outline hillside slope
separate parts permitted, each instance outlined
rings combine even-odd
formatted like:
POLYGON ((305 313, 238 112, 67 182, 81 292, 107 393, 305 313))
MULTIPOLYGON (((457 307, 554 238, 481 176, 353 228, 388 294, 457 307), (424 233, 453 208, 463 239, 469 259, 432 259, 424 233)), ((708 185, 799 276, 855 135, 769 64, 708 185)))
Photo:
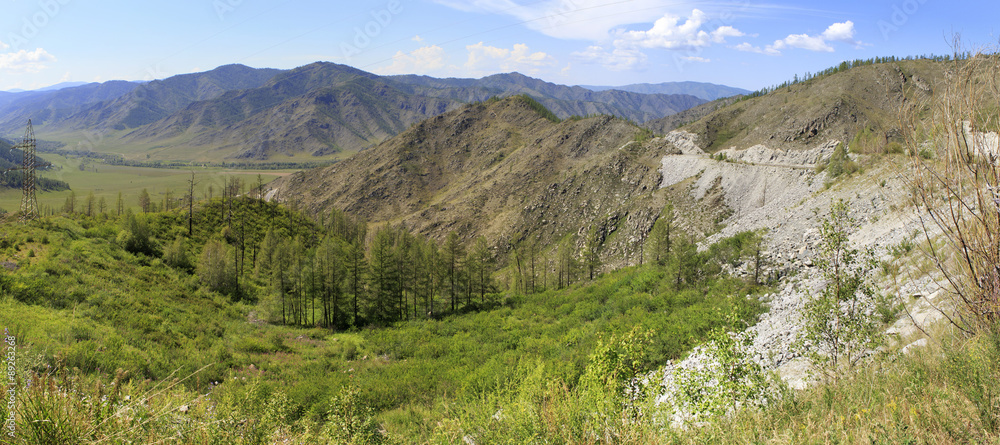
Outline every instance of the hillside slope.
POLYGON ((926 99, 933 94, 935 86, 946 78, 946 65, 929 59, 865 65, 787 86, 762 96, 749 98, 721 108, 694 122, 684 126, 684 130, 698 135, 699 143, 708 153, 730 147, 747 148, 761 143, 773 149, 805 149, 833 139, 849 143, 857 134, 868 130, 870 136, 868 151, 877 151, 888 143, 899 139, 900 132, 899 113, 903 106, 926 99))
POLYGON ((0 133, 16 133, 29 118, 37 125, 61 122, 99 103, 113 101, 140 87, 139 83, 123 81, 111 81, 102 83, 92 83, 74 87, 48 91, 34 91, 15 94, 0 94, 0 133))
POLYGON ((613 266, 639 262, 637 242, 650 228, 664 206, 666 191, 655 193, 660 182, 658 163, 667 142, 657 139, 636 143, 636 138, 645 132, 626 121, 608 116, 554 122, 538 114, 531 101, 519 96, 470 105, 421 123, 374 148, 332 166, 291 175, 271 184, 270 198, 295 203, 315 211, 336 207, 373 222, 401 223, 421 233, 443 240, 451 230, 466 238, 481 235, 495 241, 501 254, 521 240, 537 240, 543 245, 553 245, 568 235, 579 246, 592 234, 603 243, 602 256, 613 266))
MULTIPOLYGON (((262 160, 278 155, 306 154, 312 156, 322 156, 346 150, 355 151, 378 142, 402 131, 412 124, 458 106, 456 101, 403 94, 376 77, 360 71, 346 72, 317 64, 280 75, 260 88, 229 92, 214 100, 195 102, 183 110, 166 118, 128 133, 123 140, 138 143, 150 143, 183 135, 192 137, 186 144, 233 158, 262 160)), ((173 147, 167 146, 161 149, 169 157, 173 147)))

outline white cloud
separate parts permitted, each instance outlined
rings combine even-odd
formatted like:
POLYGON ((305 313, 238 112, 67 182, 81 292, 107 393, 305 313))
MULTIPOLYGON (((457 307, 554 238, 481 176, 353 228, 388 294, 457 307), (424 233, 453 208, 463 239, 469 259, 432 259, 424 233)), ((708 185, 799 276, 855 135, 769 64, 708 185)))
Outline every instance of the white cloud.
POLYGON ((511 49, 494 47, 486 45, 482 42, 466 46, 468 57, 465 67, 471 72, 477 74, 493 73, 499 71, 523 71, 529 73, 535 73, 541 68, 554 65, 554 57, 544 52, 531 52, 528 46, 524 44, 515 44, 511 49))
POLYGON ((16 52, 8 53, 0 53, 0 71, 11 73, 36 73, 46 68, 45 62, 55 62, 57 59, 42 48, 37 48, 33 51, 21 50, 16 52))
POLYGON ((562 39, 579 39, 595 41, 607 39, 611 30, 630 24, 648 23, 649 17, 662 15, 671 9, 670 3, 659 0, 630 0, 626 6, 619 2, 604 0, 552 0, 532 1, 522 5, 513 0, 433 0, 438 3, 457 10, 468 12, 486 13, 510 16, 518 20, 526 27, 551 37, 562 39))
POLYGON ((645 65, 648 59, 643 50, 662 49, 687 52, 676 56, 678 60, 707 62, 711 60, 697 55, 703 49, 714 44, 724 44, 727 38, 746 36, 743 32, 731 26, 718 26, 714 30, 710 28, 708 14, 698 9, 693 9, 688 17, 666 14, 656 20, 648 30, 614 31, 615 37, 611 43, 611 48, 605 48, 609 45, 591 45, 586 50, 573 53, 574 57, 592 63, 598 63, 611 70, 620 71, 634 69, 645 65))
POLYGON ((725 38, 730 37, 742 37, 747 35, 737 29, 730 26, 721 26, 711 33, 713 41, 713 43, 725 43, 725 38))
POLYGON ((393 62, 389 65, 385 67, 374 69, 379 74, 387 75, 402 74, 425 74, 443 68, 446 64, 445 59, 446 55, 443 49, 436 45, 432 45, 419 48, 409 53, 398 51, 393 57, 393 62))
POLYGON ((782 50, 789 48, 796 48, 819 52, 834 52, 835 48, 828 43, 831 42, 839 42, 852 44, 856 47, 860 47, 863 44, 859 41, 854 40, 855 29, 853 21, 844 21, 846 22, 835 23, 829 26, 824 32, 819 35, 813 36, 806 34, 792 34, 783 39, 775 41, 772 45, 768 45, 763 51, 754 51, 769 54, 780 54, 782 50))
POLYGON ((423 42, 424 40, 423 38, 418 35, 416 35, 410 39, 413 41, 418 42, 423 42))
POLYGON ((628 31, 620 33, 614 43, 617 47, 634 46, 644 48, 657 48, 681 50, 695 50, 709 46, 713 43, 724 43, 726 37, 740 37, 746 34, 730 26, 721 26, 710 32, 701 28, 707 20, 707 16, 702 10, 694 9, 689 17, 681 23, 682 17, 667 14, 657 20, 648 31, 628 31))
POLYGON ((775 41, 771 47, 776 50, 782 50, 788 47, 796 48, 819 52, 833 52, 834 48, 828 44, 826 40, 821 36, 810 36, 806 34, 795 34, 787 36, 785 39, 775 41))
POLYGON ((625 71, 637 69, 645 66, 648 58, 644 53, 635 48, 625 48, 617 47, 609 51, 602 46, 594 45, 588 47, 586 50, 572 53, 572 56, 586 63, 597 63, 612 71, 625 71))
POLYGON ((839 41, 849 43, 856 43, 854 40, 854 23, 850 20, 845 22, 832 24, 822 35, 826 40, 839 41))
POLYGON ((733 47, 735 49, 740 51, 771 55, 780 55, 780 51, 778 51, 770 47, 763 49, 759 47, 754 46, 747 42, 744 42, 733 47))
POLYGON ((4 50, 10 47, 8 45, 2 41, 0 41, 0 50, 4 50))

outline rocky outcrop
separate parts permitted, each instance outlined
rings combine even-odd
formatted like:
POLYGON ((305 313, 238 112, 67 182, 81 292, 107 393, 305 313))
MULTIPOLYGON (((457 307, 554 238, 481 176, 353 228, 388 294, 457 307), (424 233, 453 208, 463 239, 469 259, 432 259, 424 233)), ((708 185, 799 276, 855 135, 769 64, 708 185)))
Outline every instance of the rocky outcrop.
MULTIPOLYGON (((714 183, 723 190, 726 204, 733 212, 723 228, 704 242, 705 247, 718 239, 749 230, 766 231, 765 241, 770 272, 782 277, 778 292, 763 297, 770 309, 759 322, 741 335, 753 338, 751 354, 768 368, 777 370, 792 387, 802 387, 808 382, 807 363, 792 346, 802 329, 800 313, 806 301, 826 285, 813 262, 820 244, 819 221, 828 214, 831 203, 840 200, 850 203, 851 215, 860 225, 851 235, 851 243, 860 248, 873 248, 880 257, 889 260, 888 250, 922 231, 924 226, 913 209, 907 206, 907 186, 898 173, 888 166, 878 166, 829 186, 825 173, 817 173, 815 167, 830 156, 839 141, 830 141, 810 150, 796 151, 774 150, 760 144, 744 150, 729 149, 721 151, 725 156, 709 157, 705 155, 667 154, 661 161, 662 188, 694 178, 689 192, 695 197, 702 196, 714 183)), ((898 286, 890 280, 879 283, 882 293, 901 296, 919 295, 935 297, 940 295, 940 287, 932 277, 907 279, 905 285, 898 286)), ((912 305, 921 322, 930 322, 941 316, 940 312, 930 309, 933 298, 927 298, 924 306, 912 305)), ((906 339, 917 331, 907 316, 888 332, 906 339)), ((692 142, 697 138, 679 133, 671 138, 681 143, 692 142)), ((668 388, 672 379, 669 366, 662 375, 668 388)), ((746 275, 750 271, 737 269, 733 273, 746 275)), ((688 360, 704 360, 696 353, 688 360)))

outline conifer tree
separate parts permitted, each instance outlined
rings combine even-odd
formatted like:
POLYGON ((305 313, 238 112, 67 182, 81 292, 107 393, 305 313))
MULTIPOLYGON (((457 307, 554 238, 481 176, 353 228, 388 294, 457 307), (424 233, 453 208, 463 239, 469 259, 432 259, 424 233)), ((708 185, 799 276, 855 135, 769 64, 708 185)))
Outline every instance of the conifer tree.
POLYGON ((461 264, 461 258, 464 257, 464 247, 458 238, 458 235, 454 232, 450 232, 447 236, 443 253, 443 259, 446 277, 450 286, 451 308, 452 312, 457 311, 456 301, 458 294, 457 284, 459 284, 462 265, 461 264))

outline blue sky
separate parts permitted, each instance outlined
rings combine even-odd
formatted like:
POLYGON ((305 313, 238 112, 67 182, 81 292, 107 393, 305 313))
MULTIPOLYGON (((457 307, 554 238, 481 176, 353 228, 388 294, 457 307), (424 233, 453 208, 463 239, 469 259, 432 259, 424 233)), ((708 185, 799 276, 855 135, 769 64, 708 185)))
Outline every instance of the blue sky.
POLYGON ((236 63, 257 67, 292 68, 320 60, 341 63, 380 74, 418 73, 441 77, 479 77, 495 73, 516 71, 556 83, 614 85, 692 80, 756 89, 856 58, 951 53, 950 38, 957 31, 969 47, 993 47, 997 41, 993 23, 1000 9, 996 1, 962 2, 931 0, 801 1, 797 2, 616 0, 398 0, 350 2, 299 0, 174 0, 170 1, 0 0, 0 90, 37 88, 65 81, 149 80, 236 63))

